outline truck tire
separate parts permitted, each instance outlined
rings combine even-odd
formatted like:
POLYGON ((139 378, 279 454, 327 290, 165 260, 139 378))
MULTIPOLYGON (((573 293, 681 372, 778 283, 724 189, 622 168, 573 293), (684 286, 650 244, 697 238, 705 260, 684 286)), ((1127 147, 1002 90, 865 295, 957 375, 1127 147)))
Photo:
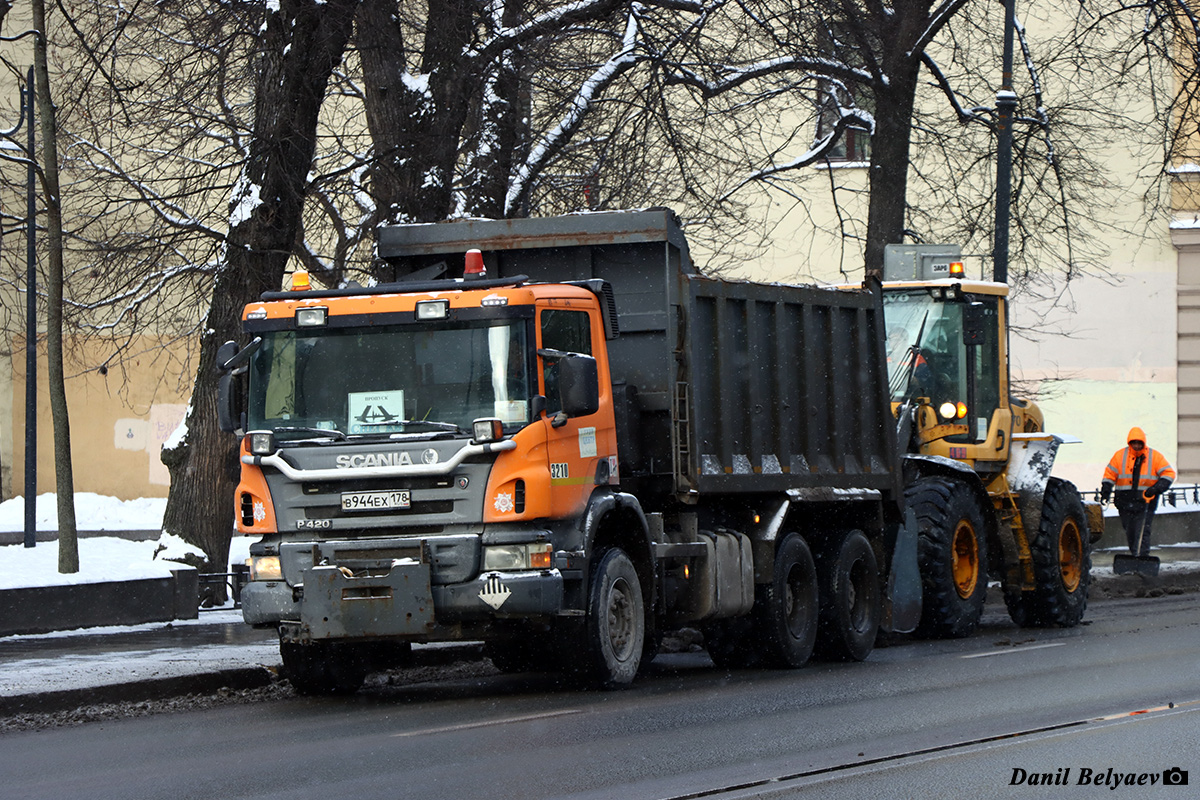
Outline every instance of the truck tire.
POLYGON ((504 639, 484 642, 483 655, 489 659, 499 672, 508 673, 540 672, 557 670, 559 664, 553 641, 547 641, 548 634, 531 631, 529 638, 518 640, 504 639))
POLYGON ((819 553, 816 564, 820 593, 820 600, 816 644, 818 654, 824 659, 843 661, 862 661, 869 655, 877 637, 882 611, 882 597, 877 559, 868 539, 861 531, 850 531, 829 542, 819 553))
POLYGON ((974 633, 982 615, 988 587, 988 562, 985 532, 984 511, 969 486, 962 482, 941 477, 926 477, 906 489, 906 504, 914 511, 918 524, 918 558, 922 580, 922 616, 916 630, 916 635, 928 638, 962 638, 974 633))
POLYGON ((588 683, 604 689, 631 684, 639 671, 643 652, 646 627, 644 599, 636 570, 628 555, 619 548, 612 548, 603 553, 595 567, 591 583, 584 637, 582 676, 588 683))
POLYGON ((369 656, 364 649, 347 644, 331 642, 316 642, 305 644, 281 641, 280 650, 284 675, 299 695, 315 695, 352 694, 360 688, 371 668, 369 656))
POLYGON ((1086 609, 1090 584, 1091 550, 1084 508, 1076 488, 1072 483, 1056 478, 1049 478, 1044 494, 1041 521, 1037 534, 1030 541, 1035 587, 1032 592, 1006 589, 1006 603, 1013 621, 1024 627, 1072 627, 1080 624, 1086 609))
POLYGON ((771 583, 757 585, 755 602, 751 614, 761 653, 761 660, 765 666, 797 668, 806 664, 812 656, 817 638, 819 595, 817 571, 812 553, 803 537, 795 533, 788 533, 776 549, 773 579, 771 583))
MULTIPOLYGON (((711 621, 703 626, 704 645, 715 666, 724 669, 736 669, 754 666, 762 660, 762 652, 756 647, 754 627, 749 617, 737 617, 711 621)), ((756 597, 755 609, 759 608, 759 598, 756 597)))

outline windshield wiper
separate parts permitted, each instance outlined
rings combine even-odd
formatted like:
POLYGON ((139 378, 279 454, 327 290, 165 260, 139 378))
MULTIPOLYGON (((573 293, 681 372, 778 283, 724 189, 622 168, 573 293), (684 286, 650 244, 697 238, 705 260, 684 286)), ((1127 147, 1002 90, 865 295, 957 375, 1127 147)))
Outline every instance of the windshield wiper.
POLYGON ((346 434, 339 430, 302 426, 284 426, 274 428, 273 433, 310 433, 339 440, 347 440, 346 434))
POLYGON ((356 420, 356 424, 365 427, 387 427, 398 426, 427 425, 439 430, 457 433, 466 433, 461 427, 454 423, 433 420, 419 419, 394 419, 390 420, 376 421, 369 422, 356 420))

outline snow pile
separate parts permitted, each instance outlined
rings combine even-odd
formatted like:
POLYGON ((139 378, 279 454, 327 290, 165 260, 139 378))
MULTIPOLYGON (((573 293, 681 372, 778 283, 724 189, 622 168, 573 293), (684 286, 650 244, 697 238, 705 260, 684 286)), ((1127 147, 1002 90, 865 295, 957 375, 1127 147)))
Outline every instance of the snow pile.
MULTIPOLYGON (((136 542, 113 537, 83 537, 78 540, 80 572, 66 575, 58 573, 58 542, 40 542, 33 549, 18 545, 0 546, 0 590, 7 589, 169 577, 172 569, 184 569, 185 565, 168 559, 178 559, 189 553, 202 557, 201 551, 175 536, 165 534, 157 540, 136 542)), ((247 558, 251 537, 235 537, 231 543, 230 564, 243 564, 247 558)))
MULTIPOLYGON (((75 494, 75 512, 78 530, 161 530, 167 498, 141 498, 125 501, 113 497, 84 492, 75 494)), ((0 531, 24 531, 25 502, 23 497, 15 497, 0 504, 0 531)), ((38 496, 36 500, 36 529, 43 531, 54 531, 58 529, 56 494, 46 493, 38 496)))
MULTIPOLYGON (((20 544, 0 546, 0 590, 5 589, 169 577, 172 569, 185 568, 176 560, 191 555, 203 557, 202 551, 176 536, 164 533, 157 538, 141 542, 106 536, 88 536, 78 538, 80 572, 67 575, 58 573, 58 545, 56 541, 40 542, 32 549, 20 544)), ((75 494, 75 511, 80 530, 160 530, 166 503, 166 498, 145 498, 123 501, 113 497, 81 492, 75 494)), ((0 531, 20 531, 24 530, 24 500, 18 497, 0 504, 0 531)), ((39 530, 57 530, 56 495, 44 494, 37 497, 37 524, 39 530)), ((230 554, 230 564, 244 564, 252 537, 233 537, 230 554)))

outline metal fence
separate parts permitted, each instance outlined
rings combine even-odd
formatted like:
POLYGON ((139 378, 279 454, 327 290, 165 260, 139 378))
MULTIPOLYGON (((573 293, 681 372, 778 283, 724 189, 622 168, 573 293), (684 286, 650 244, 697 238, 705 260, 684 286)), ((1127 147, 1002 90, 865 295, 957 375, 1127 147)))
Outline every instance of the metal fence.
MULTIPOLYGON (((1174 484, 1160 496, 1160 508, 1165 506, 1174 507, 1189 507, 1194 506, 1200 509, 1200 484, 1174 484)), ((1083 498, 1100 502, 1100 489, 1079 492, 1083 498)))
POLYGON ((225 597, 232 597, 234 609, 241 607, 240 598, 242 590, 249 581, 249 566, 242 564, 233 564, 229 573, 202 573, 198 575, 198 606, 200 611, 210 611, 223 610, 226 606, 214 602, 218 595, 222 594, 221 587, 225 587, 225 597))

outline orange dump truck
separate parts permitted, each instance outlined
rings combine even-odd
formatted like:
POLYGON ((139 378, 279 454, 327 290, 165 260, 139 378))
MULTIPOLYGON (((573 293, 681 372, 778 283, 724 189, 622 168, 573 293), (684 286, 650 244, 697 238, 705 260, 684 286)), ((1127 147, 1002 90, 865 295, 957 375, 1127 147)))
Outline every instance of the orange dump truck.
POLYGON ((839 659, 865 659, 879 630, 910 631, 921 614, 915 523, 906 523, 878 293, 712 280, 697 274, 677 219, 667 210, 387 227, 380 232, 379 255, 394 266, 396 281, 372 287, 268 293, 244 309, 245 345, 228 344, 222 356, 222 426, 241 435, 241 478, 234 497, 238 532, 261 538, 251 546, 251 580, 240 595, 247 623, 278 628, 285 673, 304 692, 354 691, 369 671, 404 657, 413 642, 479 640, 501 670, 559 669, 599 686, 625 685, 653 657, 664 633, 684 625, 700 628, 716 663, 802 666, 815 651, 839 659))

